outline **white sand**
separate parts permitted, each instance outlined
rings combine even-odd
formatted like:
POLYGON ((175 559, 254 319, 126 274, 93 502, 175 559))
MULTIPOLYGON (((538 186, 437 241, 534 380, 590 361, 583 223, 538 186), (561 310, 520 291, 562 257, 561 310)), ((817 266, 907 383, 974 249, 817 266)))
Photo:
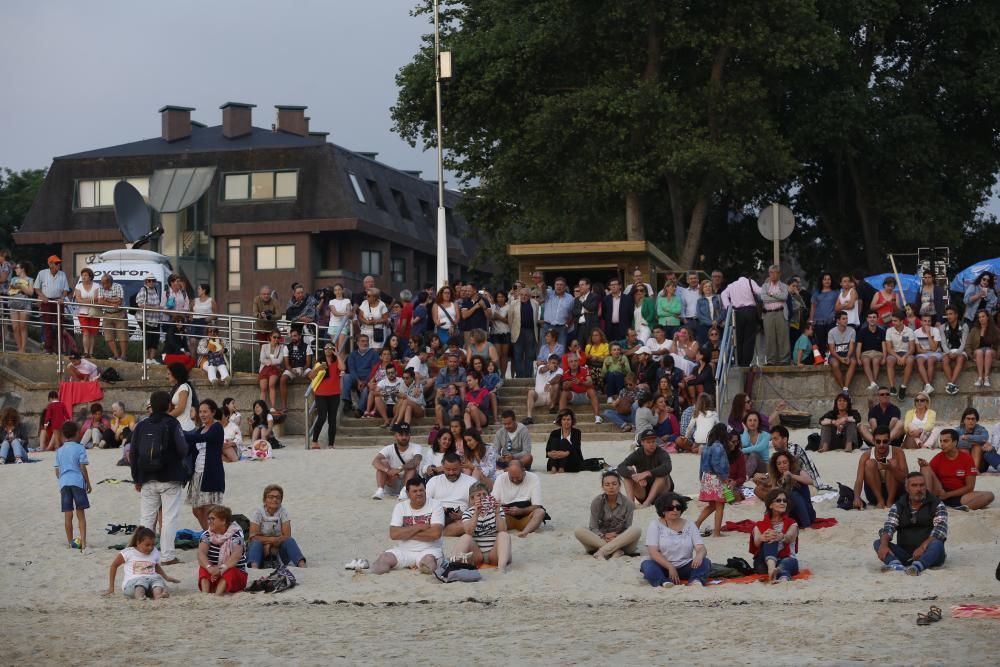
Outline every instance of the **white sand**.
MULTIPOLYGON (((181 552, 183 563, 168 570, 181 580, 168 600, 144 603, 100 597, 114 553, 106 547, 124 539, 104 533, 106 523, 138 522, 138 496, 131 485, 96 484, 88 514, 91 550, 84 554, 66 549, 52 454, 42 454, 43 463, 0 467, 6 513, 0 527, 4 556, 0 568, 0 664, 207 664, 210 660, 234 664, 396 663, 408 657, 422 663, 540 664, 613 662, 802 664, 880 661, 884 664, 994 664, 1000 644, 1000 620, 951 619, 948 606, 969 601, 1000 605, 1000 582, 996 581, 1000 508, 951 515, 947 566, 917 578, 880 573, 872 545, 885 511, 842 512, 830 501, 817 505, 817 515, 841 521, 835 528, 803 531, 800 562, 815 573, 811 579, 779 586, 729 584, 701 589, 652 589, 639 578, 639 559, 624 558, 603 563, 586 556, 571 533, 587 523, 589 501, 600 491, 597 473, 542 477, 545 503, 555 521, 527 539, 514 538, 514 567, 505 577, 487 569, 480 584, 443 584, 409 570, 380 577, 344 571, 342 564, 360 555, 371 560, 388 545, 387 524, 394 500, 373 501, 372 449, 305 452, 297 442, 270 462, 226 464, 228 506, 250 515, 266 482, 283 484, 295 535, 311 566, 297 571, 299 586, 276 596, 242 593, 221 600, 197 593, 195 552, 181 552), (945 609, 947 618, 931 627, 916 627, 916 614, 933 603, 945 609)), ((852 483, 858 455, 835 452, 815 456, 824 481, 852 483)), ((724 563, 729 556, 749 557, 745 533, 707 540, 710 560, 724 563)), ((120 452, 91 450, 91 481, 128 476, 128 469, 114 466, 120 452)), ((674 455, 674 478, 680 492, 697 494, 697 456, 674 455)), ((627 451, 626 443, 584 443, 585 455, 619 461, 627 451)), ((727 508, 727 521, 760 517, 763 504, 727 508)), ((983 476, 977 488, 1000 492, 1000 476, 983 476)), ((636 525, 645 529, 654 511, 637 512, 636 525)), ((179 526, 197 527, 186 506, 179 526)), ((686 516, 695 518, 701 505, 695 501, 686 516)))

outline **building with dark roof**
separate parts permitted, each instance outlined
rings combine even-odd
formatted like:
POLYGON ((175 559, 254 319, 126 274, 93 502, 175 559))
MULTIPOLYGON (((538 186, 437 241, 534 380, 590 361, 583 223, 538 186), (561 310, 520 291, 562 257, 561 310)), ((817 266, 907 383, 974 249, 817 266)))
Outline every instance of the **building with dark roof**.
MULTIPOLYGON (((355 152, 327 142, 327 132, 310 132, 304 106, 277 106, 277 122, 270 130, 252 126, 253 105, 230 102, 222 105, 222 125, 207 127, 191 120, 192 108, 171 106, 160 108, 162 136, 56 158, 15 240, 18 244, 61 243, 65 271, 74 276, 94 253, 123 246, 112 206, 114 185, 123 178, 133 184, 152 206, 154 223, 164 227, 164 234, 149 247, 170 257, 192 284, 209 283, 220 308, 232 313, 245 312, 262 285, 272 286, 284 301, 293 282, 301 282, 310 290, 339 282, 355 292, 366 274, 374 275, 380 288, 392 293, 435 281, 437 184, 375 160, 376 154, 355 152)), ((465 277, 476 249, 469 224, 454 209, 462 195, 446 190, 450 276, 465 277)))

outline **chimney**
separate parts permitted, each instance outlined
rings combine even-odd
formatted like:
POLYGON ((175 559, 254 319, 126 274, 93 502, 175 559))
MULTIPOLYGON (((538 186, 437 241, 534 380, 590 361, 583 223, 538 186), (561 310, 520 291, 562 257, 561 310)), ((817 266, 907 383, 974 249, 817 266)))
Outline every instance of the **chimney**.
POLYGON ((304 137, 308 135, 307 122, 303 113, 307 107, 303 106, 276 105, 277 117, 277 130, 280 131, 304 137))
POLYGON ((233 139, 245 136, 252 132, 252 110, 257 105, 229 101, 219 107, 222 111, 223 129, 223 136, 228 139, 233 139))
POLYGON ((311 117, 304 117, 304 123, 305 133, 307 136, 310 132, 309 129, 311 117))
POLYGON ((163 107, 159 111, 161 114, 161 135, 164 140, 168 142, 172 142, 190 137, 191 133, 191 112, 195 108, 168 105, 163 107))
POLYGON ((309 132, 308 137, 312 139, 319 144, 326 144, 329 133, 327 132, 309 132))

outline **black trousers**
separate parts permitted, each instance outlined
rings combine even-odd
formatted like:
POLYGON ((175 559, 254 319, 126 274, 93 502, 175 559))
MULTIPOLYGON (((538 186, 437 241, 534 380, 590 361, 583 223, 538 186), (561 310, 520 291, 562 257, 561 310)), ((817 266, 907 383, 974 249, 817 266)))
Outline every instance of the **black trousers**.
POLYGON ((340 396, 314 396, 315 402, 317 409, 317 418, 312 433, 312 441, 317 442, 326 421, 329 420, 328 437, 328 446, 332 447, 335 441, 337 426, 337 416, 340 400, 340 396))
POLYGON ((756 306, 736 307, 735 314, 735 339, 738 367, 749 367, 754 356, 759 325, 756 306))

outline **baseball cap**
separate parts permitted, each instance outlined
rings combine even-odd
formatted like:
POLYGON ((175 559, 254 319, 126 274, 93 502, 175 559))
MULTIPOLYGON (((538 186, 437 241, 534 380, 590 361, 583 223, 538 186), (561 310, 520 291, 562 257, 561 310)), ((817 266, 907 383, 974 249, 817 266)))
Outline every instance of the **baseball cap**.
POLYGON ((401 423, 393 425, 391 431, 397 433, 403 433, 410 434, 410 425, 406 422, 401 422, 401 423))
POLYGON ((643 345, 638 348, 635 352, 635 354, 652 354, 650 349, 647 346, 643 345))
POLYGON ((52 254, 54 255, 50 255, 47 259, 47 263, 61 263, 62 260, 56 255, 52 254))
POLYGON ((649 438, 653 438, 657 437, 655 430, 651 429, 645 429, 639 434, 638 438, 640 441, 649 438))

